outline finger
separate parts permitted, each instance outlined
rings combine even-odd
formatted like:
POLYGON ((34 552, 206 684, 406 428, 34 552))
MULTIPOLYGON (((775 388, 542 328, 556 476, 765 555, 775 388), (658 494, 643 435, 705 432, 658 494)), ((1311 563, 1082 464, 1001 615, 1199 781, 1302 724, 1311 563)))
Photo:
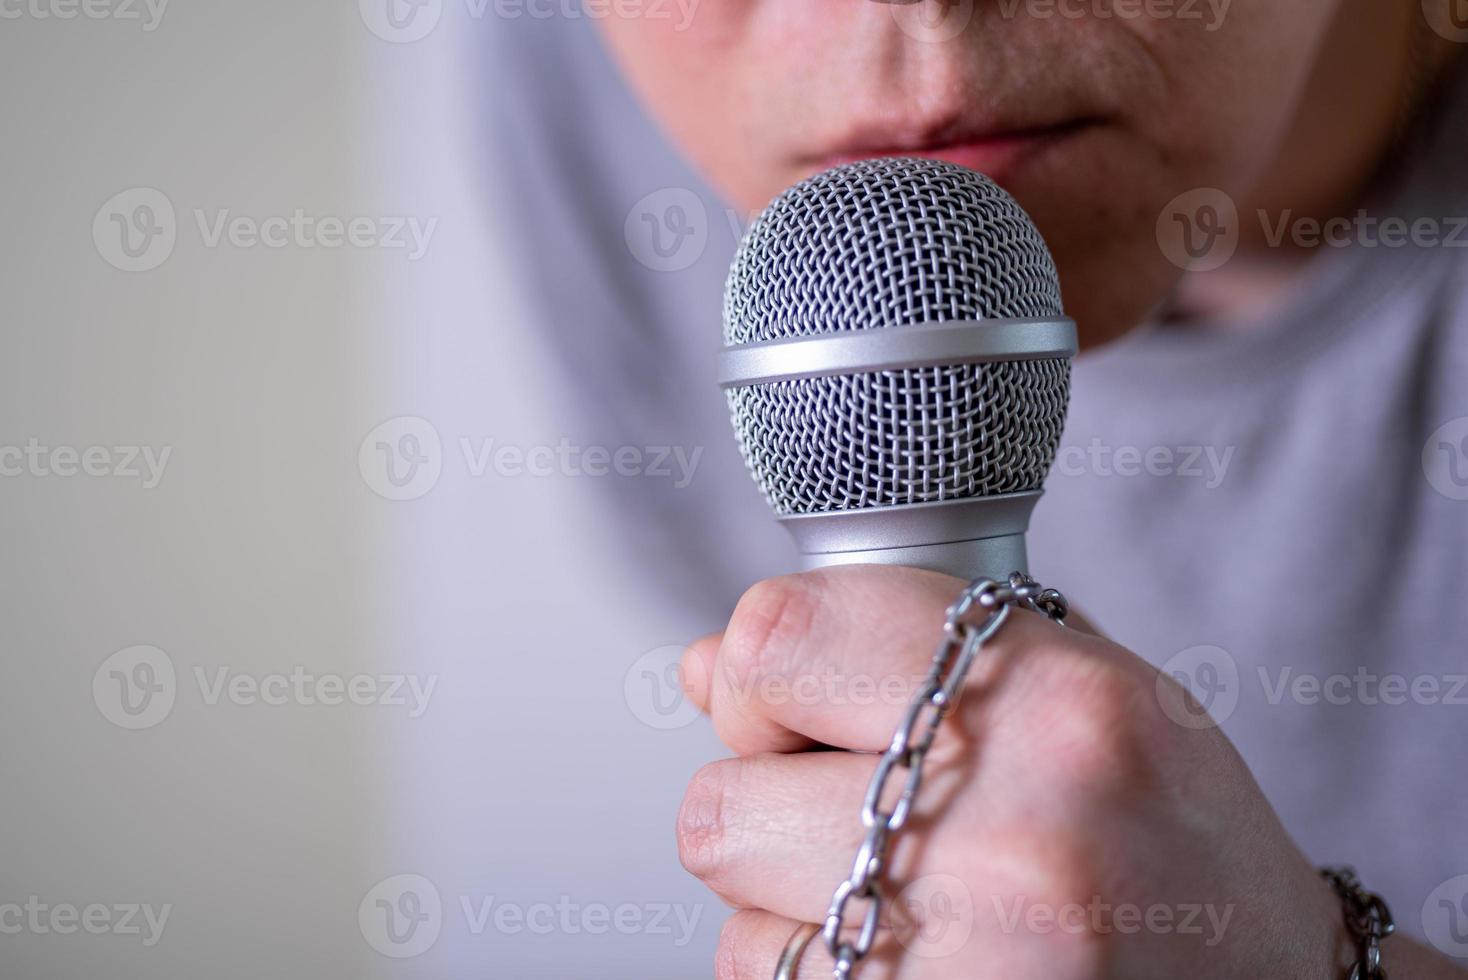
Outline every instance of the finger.
MULTIPOLYGON (((1097 951, 1083 943, 1059 941, 1032 942, 1028 936, 966 930, 954 922, 929 922, 909 933, 898 931, 879 933, 868 955, 861 959, 855 973, 863 980, 970 980, 984 975, 1013 980, 1052 980, 1056 977, 1101 976, 1097 951)), ((721 934, 714 973, 717 980, 770 980, 798 928, 806 924, 763 910, 740 910, 728 919, 721 934)), ((833 975, 834 961, 818 933, 799 954, 794 980, 825 980, 833 975)))
MULTIPOLYGON (((919 961, 923 978, 976 976, 978 963, 994 967, 995 975, 1020 978, 1086 975, 1086 931, 1024 926, 1024 910, 1079 910, 1096 892, 1091 845, 1067 843, 1054 802, 1015 771, 971 770, 951 765, 930 771, 908 825, 890 841, 881 876, 883 895, 875 950, 902 956, 888 960, 889 968, 919 961), (966 818, 957 823, 933 818, 956 810, 966 818), (984 801, 977 810, 965 793, 984 801)), ((679 815, 679 852, 685 866, 735 907, 775 918, 782 928, 721 950, 721 976, 745 976, 734 969, 760 969, 768 977, 795 922, 823 922, 836 885, 847 878, 863 835, 858 813, 875 758, 831 751, 796 755, 769 754, 714 763, 696 775, 679 815)), ((845 939, 852 941, 871 905, 859 897, 845 906, 845 939)), ((735 916, 743 923, 758 924, 769 920, 735 916)))
POLYGON ((715 762, 702 768, 690 783, 679 812, 677 829, 679 857, 685 867, 731 905, 742 908, 763 908, 795 919, 822 920, 836 884, 848 876, 863 833, 860 816, 863 793, 877 762, 873 756, 828 752, 789 755, 771 754, 715 762))
POLYGON ((703 712, 707 713, 710 708, 710 686, 718 649, 723 637, 723 632, 715 632, 700 638, 686 648, 680 661, 679 676, 685 696, 703 712))
MULTIPOLYGON (((710 681, 709 709, 720 738, 738 754, 803 750, 814 743, 874 752, 885 747, 925 677, 942 634, 945 610, 964 586, 958 579, 914 569, 873 566, 844 566, 771 580, 752 588, 741 600, 718 647, 710 681)), ((1013 609, 1005 626, 986 647, 970 678, 981 682, 1020 652, 1062 648, 1111 661, 1120 649, 1104 640, 1058 627, 1039 615, 1013 609)))
MULTIPOLYGON (((680 666, 680 675, 685 693, 701 712, 708 713, 710 709, 710 687, 719 649, 724 639, 724 631, 718 631, 706 635, 693 642, 684 652, 680 666)), ((1064 624, 1069 628, 1107 639, 1106 634, 1096 627, 1087 616, 1072 604, 1064 624)), ((792 732, 792 748, 809 747, 809 740, 795 738, 792 732)))
MULTIPOLYGON (((717 761, 702 768, 691 781, 678 815, 678 853, 684 867, 735 908, 761 908, 796 920, 823 921, 836 885, 848 877, 865 833, 860 816, 866 790, 878 762, 875 756, 841 752, 771 754, 717 761)), ((965 788, 993 780, 960 764, 930 767, 905 832, 893 840, 883 865, 883 882, 901 887, 936 878, 980 881, 995 887, 1036 890, 1053 877, 1048 862, 1063 856, 1046 829, 1047 813, 1023 802, 997 800, 982 813, 971 813, 959 833, 933 822, 965 788)), ((1028 796, 1030 790, 1003 772, 1002 782, 1028 796)), ((880 806, 890 808, 892 794, 886 794, 880 806)), ((972 895, 957 896, 972 905, 972 895)))
MULTIPOLYGON (((797 929, 805 924, 765 910, 741 910, 728 919, 720 936, 714 975, 718 980, 770 980, 797 929)), ((860 976, 865 980, 899 980, 894 965, 900 951, 890 934, 879 936, 870 955, 861 961, 860 976)), ((818 933, 806 946, 798 960, 794 980, 824 980, 832 976, 834 961, 818 933)))
POLYGON ((850 566, 782 577, 757 584, 741 598, 717 649, 711 681, 709 708, 718 736, 736 752, 799 751, 819 742, 845 748, 875 749, 889 736, 876 733, 916 688, 938 637, 946 601, 962 588, 956 579, 911 569, 850 566), (878 701, 884 702, 885 712, 868 710, 878 701))

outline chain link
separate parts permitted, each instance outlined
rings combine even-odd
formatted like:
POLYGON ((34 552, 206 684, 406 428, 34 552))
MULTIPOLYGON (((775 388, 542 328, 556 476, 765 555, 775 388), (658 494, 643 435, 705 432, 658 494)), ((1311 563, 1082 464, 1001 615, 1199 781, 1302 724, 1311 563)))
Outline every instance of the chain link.
POLYGON ((1379 895, 1366 891, 1352 867, 1322 868, 1320 872, 1343 902, 1345 923, 1357 950, 1357 959, 1347 980, 1387 980, 1387 975, 1381 964, 1380 941, 1393 934, 1396 928, 1390 909, 1379 895))
POLYGON ((1063 624, 1069 606, 1060 591, 1043 588, 1030 577, 1015 572, 1005 584, 987 578, 973 581, 946 612, 943 640, 934 655, 929 672, 880 759, 866 791, 860 818, 866 832, 848 878, 835 889, 822 932, 824 943, 835 961, 834 980, 848 980, 858 962, 870 952, 886 897, 881 884, 891 837, 906 823, 922 781, 924 761, 942 722, 952 707, 972 663, 983 646, 1004 624, 1012 606, 1027 608, 1063 624), (852 903, 866 903, 855 940, 842 939, 842 929, 853 914, 852 903), (898 770, 904 770, 902 789, 890 810, 882 810, 882 801, 898 770))

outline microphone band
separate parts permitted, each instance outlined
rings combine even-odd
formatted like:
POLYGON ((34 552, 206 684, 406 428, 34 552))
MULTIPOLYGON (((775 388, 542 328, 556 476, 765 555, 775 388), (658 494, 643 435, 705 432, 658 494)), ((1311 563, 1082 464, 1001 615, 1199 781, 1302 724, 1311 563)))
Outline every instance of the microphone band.
POLYGON ((1073 357, 1079 349, 1074 321, 1064 317, 934 321, 879 329, 850 331, 770 341, 724 348, 719 357, 719 385, 728 388, 807 378, 998 361, 1004 362, 1073 357))
POLYGON ((933 545, 1024 534, 1028 528, 1031 513, 1043 492, 1036 490, 984 497, 782 516, 779 520, 793 536, 802 554, 817 554, 933 545))

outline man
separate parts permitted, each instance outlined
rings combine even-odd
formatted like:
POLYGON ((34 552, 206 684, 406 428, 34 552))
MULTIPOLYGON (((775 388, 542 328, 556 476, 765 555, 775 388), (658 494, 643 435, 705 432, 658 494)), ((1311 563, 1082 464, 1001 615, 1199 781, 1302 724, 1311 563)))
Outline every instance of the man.
MULTIPOLYGON (((924 956, 922 938, 884 930, 860 977, 1345 977, 1364 965, 1337 895, 1308 860, 1355 863, 1416 934, 1432 930, 1429 914, 1455 917, 1453 896, 1433 889, 1468 870, 1462 823, 1468 796, 1450 761, 1421 756, 1430 746, 1463 745, 1468 711, 1442 693, 1462 660, 1465 510, 1431 462, 1459 463, 1453 419, 1466 415, 1463 260, 1447 243, 1460 203, 1464 86, 1456 74, 1452 0, 1242 0, 1216 5, 1051 4, 1021 0, 897 5, 829 0, 722 0, 701 6, 689 23, 635 16, 603 18, 603 36, 647 107, 732 203, 751 211, 797 180, 842 160, 890 154, 939 156, 989 173, 1019 199, 1050 242, 1083 344, 1067 441, 1031 541, 1038 577, 1068 592, 1104 628, 1156 663, 1218 649, 1233 687, 1236 747, 1216 726, 1183 724, 1169 712, 1177 682, 1125 647, 1022 611, 1010 617, 935 745, 913 821, 897 836, 885 877, 893 889, 947 875, 949 895, 971 902, 972 935, 955 950, 924 956), (1406 704, 1360 680, 1336 703, 1294 681, 1387 673, 1414 682, 1406 704), (1415 231, 1405 244, 1367 239, 1390 218, 1415 231), (1318 230, 1357 211, 1343 239, 1325 244, 1318 230), (1210 479, 1187 476, 1192 447, 1214 467, 1210 479), (1191 906, 1210 912, 1215 928, 1181 928, 1191 906), (1168 910, 1127 930, 1119 909, 1168 910), (1142 479, 1132 452, 1156 461, 1142 479)), ((737 758, 707 767, 690 786, 677 825, 683 863, 738 909, 721 938, 717 976, 770 977, 804 923, 819 923, 861 840, 861 794, 904 709, 901 703, 760 696, 815 676, 920 676, 962 581, 920 571, 855 567, 764 581, 746 593, 724 632, 695 643, 684 659, 685 681, 737 758)), ((1396 977, 1464 976, 1429 944, 1401 935, 1384 943, 1382 964, 1396 977)), ((833 959, 818 941, 799 960, 798 977, 828 976, 833 959)))

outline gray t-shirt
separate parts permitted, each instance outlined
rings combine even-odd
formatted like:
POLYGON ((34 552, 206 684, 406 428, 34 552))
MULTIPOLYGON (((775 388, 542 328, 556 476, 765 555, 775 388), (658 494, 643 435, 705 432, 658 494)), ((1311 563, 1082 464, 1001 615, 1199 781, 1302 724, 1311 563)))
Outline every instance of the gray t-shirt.
MULTIPOLYGON (((1368 219, 1416 221, 1420 244, 1438 231, 1446 244, 1387 246, 1401 227, 1363 222, 1353 245, 1323 249, 1283 307, 1258 321, 1189 329, 1149 327, 1075 363, 1073 402, 1063 446, 1029 536, 1033 572, 1067 590, 1104 631, 1152 662, 1182 676, 1215 711, 1289 829, 1317 863, 1354 862, 1372 887, 1391 899, 1406 931, 1451 927, 1434 889, 1468 870, 1468 203, 1466 87, 1459 78, 1432 117, 1418 157, 1365 206, 1368 219)), ((1458 915, 1461 934, 1468 941, 1467 905, 1458 915)))
MULTIPOLYGON (((1443 883, 1468 873, 1468 464, 1468 235, 1455 219, 1468 215, 1462 168, 1468 156, 1467 96, 1461 76, 1426 120, 1409 168, 1389 179, 1367 208, 1372 218, 1432 218, 1455 244, 1327 248, 1313 261, 1293 297, 1265 321, 1188 329, 1149 327, 1076 362, 1070 423, 1029 540, 1034 573, 1062 589, 1113 638, 1189 682, 1222 722, 1290 830, 1315 862, 1356 864, 1367 883, 1390 899, 1405 933, 1468 937, 1468 906, 1443 905, 1443 883)), ((703 454, 695 480, 682 487, 649 480, 608 483, 608 518, 628 543, 608 560, 655 570, 665 587, 646 602, 676 605, 702 628, 718 628, 744 586, 793 567, 793 551, 743 471, 713 379, 722 281, 745 216, 728 211, 647 122, 589 33, 545 34, 494 53, 499 78, 554 62, 558 85, 515 89, 489 99, 491 130, 526 134, 493 148, 507 191, 490 202, 516 244, 535 317, 528 324, 567 379, 565 426, 590 443, 697 447, 703 454), (664 262, 637 243, 639 210, 680 203, 706 232, 686 261, 664 262)))

